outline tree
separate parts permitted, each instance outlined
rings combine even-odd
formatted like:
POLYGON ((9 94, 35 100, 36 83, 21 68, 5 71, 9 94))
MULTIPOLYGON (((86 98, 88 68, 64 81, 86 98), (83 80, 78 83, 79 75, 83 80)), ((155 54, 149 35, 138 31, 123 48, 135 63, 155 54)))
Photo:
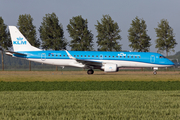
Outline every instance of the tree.
POLYGON ((118 40, 121 40, 121 36, 119 34, 121 31, 116 21, 115 23, 113 19, 112 21, 112 18, 108 15, 103 15, 103 18, 101 20, 101 24, 98 20, 97 23, 97 25, 95 25, 96 29, 98 33, 98 35, 96 36, 98 40, 97 39, 98 47, 99 45, 98 51, 120 51, 121 49, 121 44, 120 46, 118 40))
POLYGON ((51 13, 53 14, 46 14, 45 18, 44 16, 43 18, 43 22, 41 24, 40 29, 39 27, 40 37, 42 41, 42 48, 44 49, 48 49, 57 50, 66 49, 66 47, 68 43, 66 39, 64 38, 64 34, 62 24, 59 24, 59 22, 58 18, 55 13, 51 13))
POLYGON ((26 14, 22 15, 19 15, 19 17, 17 25, 20 31, 20 33, 21 31, 23 35, 27 38, 31 45, 32 45, 39 48, 40 44, 40 42, 38 38, 37 40, 36 28, 33 24, 32 21, 33 23, 33 19, 30 14, 26 14))
POLYGON ((165 50, 166 52, 166 57, 168 57, 168 52, 172 51, 170 50, 174 51, 174 48, 177 44, 175 39, 173 38, 175 37, 173 33, 173 29, 169 26, 169 22, 167 20, 163 19, 162 19, 160 23, 158 23, 158 28, 155 28, 156 33, 157 35, 156 44, 156 48, 158 48, 158 51, 161 52, 165 50))
POLYGON ((81 17, 83 16, 77 16, 70 19, 70 23, 67 26, 68 33, 69 33, 71 38, 72 38, 71 42, 69 46, 70 46, 72 50, 87 51, 89 51, 93 49, 92 46, 93 48, 93 34, 88 29, 88 24, 87 26, 88 22, 86 18, 86 20, 81 17))
POLYGON ((0 44, 1 48, 0 48, 2 52, 1 51, 2 69, 4 72, 4 60, 3 53, 3 49, 9 49, 12 45, 9 35, 9 32, 7 31, 7 27, 4 23, 4 19, 3 21, 2 17, 0 17, 0 44))
MULTIPOLYGON (((40 46, 40 42, 38 38, 37 40, 36 28, 33 24, 32 21, 33 23, 33 19, 30 14, 25 14, 23 15, 19 15, 19 17, 17 25, 20 31, 30 43, 32 45, 36 47, 39 47, 40 46)), ((29 61, 29 71, 31 71, 31 61, 29 61)))
MULTIPOLYGON (((55 13, 51 13, 53 14, 46 14, 45 18, 44 16, 43 18, 43 22, 41 24, 40 29, 39 27, 40 37, 42 41, 42 48, 44 49, 48 49, 57 50, 66 49, 66 47, 68 43, 66 39, 64 37, 64 33, 62 24, 59 24, 59 22, 58 18, 55 13)), ((58 66, 56 66, 56 70, 58 70, 58 66)))
POLYGON ((137 16, 134 20, 132 20, 131 26, 128 31, 129 33, 128 38, 131 43, 129 46, 134 49, 132 50, 135 51, 135 50, 139 52, 147 52, 149 51, 149 47, 151 46, 150 42, 151 38, 147 35, 147 29, 146 31, 147 26, 144 20, 143 19, 139 19, 137 16))

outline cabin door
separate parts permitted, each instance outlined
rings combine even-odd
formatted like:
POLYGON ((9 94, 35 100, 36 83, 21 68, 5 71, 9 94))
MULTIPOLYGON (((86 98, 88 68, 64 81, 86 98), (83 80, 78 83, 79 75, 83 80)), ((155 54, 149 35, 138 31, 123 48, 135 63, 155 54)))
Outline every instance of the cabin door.
POLYGON ((151 63, 155 63, 155 56, 153 55, 151 55, 150 60, 151 63))
POLYGON ((46 60, 46 55, 47 54, 43 53, 41 55, 41 60, 44 61, 46 60))

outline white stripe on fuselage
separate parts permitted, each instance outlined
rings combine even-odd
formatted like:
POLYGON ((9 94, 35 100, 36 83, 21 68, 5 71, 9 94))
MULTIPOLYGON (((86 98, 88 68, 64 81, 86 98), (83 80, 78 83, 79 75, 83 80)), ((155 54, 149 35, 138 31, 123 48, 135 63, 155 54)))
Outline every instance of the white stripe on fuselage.
MULTIPOLYGON (((117 64, 117 67, 169 67, 173 65, 167 65, 155 64, 147 63, 139 62, 131 61, 115 60, 92 60, 98 62, 102 62, 102 64, 109 64, 107 63, 111 64, 114 63, 112 64, 117 64)), ((48 64, 62 66, 71 66, 84 68, 86 66, 84 65, 83 64, 76 61, 77 60, 69 59, 44 59, 46 60, 38 59, 26 59, 28 60, 36 62, 48 64)))

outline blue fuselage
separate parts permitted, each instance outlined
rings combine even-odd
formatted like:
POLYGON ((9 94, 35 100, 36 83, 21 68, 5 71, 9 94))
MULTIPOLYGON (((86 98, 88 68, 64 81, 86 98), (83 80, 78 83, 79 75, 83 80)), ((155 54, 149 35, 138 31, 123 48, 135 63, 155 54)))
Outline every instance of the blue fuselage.
MULTIPOLYGON (((127 63, 129 62, 134 63, 135 61, 136 65, 137 66, 133 66, 138 68, 138 63, 144 63, 154 65, 158 65, 163 67, 168 66, 173 66, 174 64, 173 62, 166 58, 162 55, 158 53, 148 52, 109 52, 91 51, 69 51, 70 54, 75 58, 79 60, 86 60, 102 62, 110 62, 114 63, 122 61, 127 63)), ((48 60, 70 60, 70 58, 66 52, 67 51, 26 51, 22 51, 18 53, 26 54, 28 56, 14 55, 16 57, 26 58, 30 60, 35 60, 39 59, 42 61, 36 61, 39 62, 44 62, 48 60)), ((123 67, 123 64, 119 66, 119 67, 123 67)), ((150 66, 145 66, 144 64, 144 67, 152 67, 150 66)), ((133 67, 132 65, 132 63, 130 67, 133 67)), ((128 67, 126 64, 125 67, 128 67)), ((139 67, 143 67, 141 66, 140 66, 139 67)))

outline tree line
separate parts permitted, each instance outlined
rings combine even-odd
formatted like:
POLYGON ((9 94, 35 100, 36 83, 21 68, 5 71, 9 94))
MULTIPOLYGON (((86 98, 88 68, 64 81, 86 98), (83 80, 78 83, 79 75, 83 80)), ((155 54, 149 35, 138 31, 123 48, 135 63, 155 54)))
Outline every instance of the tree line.
MULTIPOLYGON (((59 50, 66 49, 68 45, 71 47, 71 50, 80 51, 90 51, 94 50, 93 47, 93 36, 92 32, 88 28, 88 23, 87 19, 83 19, 81 15, 71 18, 67 26, 67 30, 71 39, 69 43, 64 35, 63 25, 59 22, 58 18, 55 13, 51 14, 46 14, 43 18, 40 26, 38 30, 40 34, 40 39, 37 38, 36 28, 33 24, 33 19, 30 14, 19 15, 19 18, 17 23, 17 27, 33 46, 44 49, 59 50)), ((118 25, 118 23, 113 20, 110 15, 104 15, 100 21, 97 20, 95 27, 98 33, 96 37, 97 39, 98 51, 121 51, 122 48, 120 42, 122 38, 120 34, 121 30, 118 25)), ((151 44, 151 39, 147 32, 147 26, 144 19, 136 17, 132 21, 131 26, 128 31, 129 47, 133 49, 133 51, 144 52, 149 52, 151 44)), ((172 28, 171 28, 167 19, 162 19, 158 24, 157 28, 154 28, 156 33, 156 47, 160 53, 161 52, 166 51, 166 57, 170 51, 174 49, 177 44, 176 40, 174 38, 175 36, 172 28)), ((2 50, 11 48, 12 46, 9 33, 5 24, 2 17, 0 17, 0 45, 2 50)))

